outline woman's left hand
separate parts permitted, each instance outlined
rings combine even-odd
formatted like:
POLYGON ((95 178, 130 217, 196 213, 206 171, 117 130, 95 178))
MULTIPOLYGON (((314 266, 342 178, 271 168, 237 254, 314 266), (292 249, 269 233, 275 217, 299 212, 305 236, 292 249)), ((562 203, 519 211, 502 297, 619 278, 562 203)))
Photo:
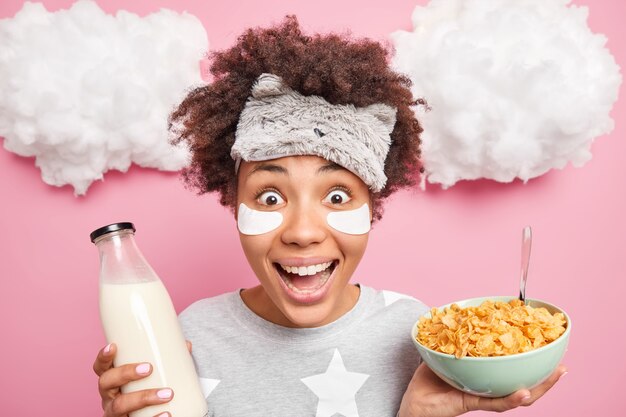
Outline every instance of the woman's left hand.
POLYGON ((490 398, 480 397, 465 393, 452 387, 435 375, 423 362, 417 369, 403 397, 398 417, 452 417, 460 415, 469 411, 480 410, 501 412, 521 406, 527 406, 532 404, 549 390, 566 372, 565 366, 559 365, 553 374, 545 381, 531 390, 525 389, 519 390, 505 397, 497 398, 490 398))

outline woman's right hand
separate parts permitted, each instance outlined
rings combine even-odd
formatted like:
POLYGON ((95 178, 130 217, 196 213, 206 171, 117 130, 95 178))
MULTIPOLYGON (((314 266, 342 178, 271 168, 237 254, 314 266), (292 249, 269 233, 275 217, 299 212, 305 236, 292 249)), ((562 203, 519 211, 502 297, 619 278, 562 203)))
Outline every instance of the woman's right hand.
MULTIPOLYGON (((113 360, 117 351, 116 345, 111 343, 99 351, 93 366, 95 372, 99 377, 98 385, 105 417, 128 417, 128 413, 150 406, 169 402, 173 396, 173 391, 168 388, 160 388, 143 390, 122 394, 121 387, 129 382, 141 379, 150 375, 153 367, 148 363, 127 364, 117 367, 113 367, 113 360)), ((157 415, 163 417, 171 415, 167 412, 157 415)))

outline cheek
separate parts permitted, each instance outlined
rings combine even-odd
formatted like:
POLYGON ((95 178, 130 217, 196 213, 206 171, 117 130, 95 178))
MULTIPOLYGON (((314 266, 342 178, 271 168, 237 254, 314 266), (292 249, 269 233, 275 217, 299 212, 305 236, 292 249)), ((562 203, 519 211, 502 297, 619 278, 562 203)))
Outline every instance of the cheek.
POLYGON ((333 234, 334 239, 338 245, 345 258, 345 265, 352 273, 360 262, 366 250, 368 242, 369 234, 351 235, 335 232, 333 234))
POLYGON ((255 236, 240 234, 240 240, 243 251, 249 264, 257 276, 262 277, 267 266, 266 261, 268 252, 271 250, 273 243, 273 238, 271 234, 266 234, 255 236))
POLYGON ((330 212, 327 216, 327 221, 328 225, 337 231, 351 235, 363 235, 368 233, 371 226, 369 204, 365 204, 356 210, 330 212))
POLYGON ((264 212, 250 209, 245 204, 241 203, 238 208, 237 225, 239 230, 242 234, 252 236, 264 234, 272 231, 278 228, 283 223, 283 217, 281 213, 277 212, 264 212))

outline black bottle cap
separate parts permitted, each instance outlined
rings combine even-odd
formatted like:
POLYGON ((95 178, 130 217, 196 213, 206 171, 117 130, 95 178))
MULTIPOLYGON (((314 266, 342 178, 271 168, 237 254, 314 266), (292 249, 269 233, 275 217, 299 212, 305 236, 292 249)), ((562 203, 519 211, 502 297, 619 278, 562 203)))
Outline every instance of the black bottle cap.
POLYGON ((115 223, 107 225, 97 229, 90 233, 91 242, 93 242, 99 237, 109 233, 121 230, 128 230, 132 229, 133 233, 136 230, 132 222, 120 222, 119 223, 115 223))

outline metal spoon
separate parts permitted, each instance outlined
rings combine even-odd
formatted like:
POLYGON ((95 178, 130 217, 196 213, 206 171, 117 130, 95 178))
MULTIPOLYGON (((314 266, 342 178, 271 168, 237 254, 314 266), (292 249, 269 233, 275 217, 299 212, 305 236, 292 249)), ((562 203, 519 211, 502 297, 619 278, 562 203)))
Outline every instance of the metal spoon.
POLYGON ((525 303, 525 290, 526 286, 531 246, 532 235, 530 226, 526 226, 523 230, 522 243, 521 270, 519 299, 525 303))

